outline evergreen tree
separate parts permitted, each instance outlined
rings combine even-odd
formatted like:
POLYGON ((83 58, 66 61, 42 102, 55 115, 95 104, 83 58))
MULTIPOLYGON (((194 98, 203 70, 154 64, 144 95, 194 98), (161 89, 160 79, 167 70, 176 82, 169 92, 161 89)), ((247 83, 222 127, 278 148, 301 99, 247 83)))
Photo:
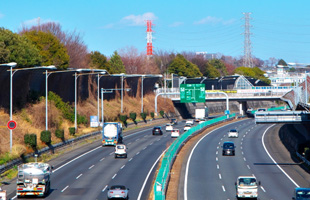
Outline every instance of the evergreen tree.
POLYGON ((183 55, 179 54, 177 54, 177 55, 169 66, 168 68, 168 72, 171 73, 178 74, 179 76, 183 76, 191 78, 196 77, 201 77, 202 75, 201 71, 200 73, 198 66, 194 64, 185 59, 183 55))
POLYGON ((125 73, 126 71, 125 72, 125 67, 120 56, 117 52, 118 51, 114 51, 113 56, 112 54, 110 61, 109 59, 110 69, 109 73, 113 74, 114 73, 125 73))

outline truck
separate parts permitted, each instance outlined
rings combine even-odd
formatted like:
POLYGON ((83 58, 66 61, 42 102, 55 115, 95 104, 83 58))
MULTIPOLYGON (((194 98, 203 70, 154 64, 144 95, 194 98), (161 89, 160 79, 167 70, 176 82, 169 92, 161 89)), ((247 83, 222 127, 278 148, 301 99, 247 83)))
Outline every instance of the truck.
POLYGON ((122 131, 122 124, 119 122, 105 122, 102 131, 102 146, 116 146, 118 143, 122 143, 123 138, 122 131))
POLYGON ((17 188, 16 193, 17 197, 22 197, 30 195, 33 196, 37 196, 44 197, 49 194, 50 188, 51 176, 53 167, 50 165, 46 163, 32 162, 34 163, 26 163, 19 166, 18 167, 17 184, 17 188))
POLYGON ((236 194, 237 198, 257 198, 258 196, 258 185, 260 185, 260 182, 257 182, 257 180, 255 176, 251 175, 247 176, 240 176, 237 178, 237 182, 235 183, 236 189, 236 194))
POLYGON ((198 122, 202 119, 204 119, 208 118, 208 108, 206 107, 204 108, 196 108, 195 111, 195 121, 198 122))

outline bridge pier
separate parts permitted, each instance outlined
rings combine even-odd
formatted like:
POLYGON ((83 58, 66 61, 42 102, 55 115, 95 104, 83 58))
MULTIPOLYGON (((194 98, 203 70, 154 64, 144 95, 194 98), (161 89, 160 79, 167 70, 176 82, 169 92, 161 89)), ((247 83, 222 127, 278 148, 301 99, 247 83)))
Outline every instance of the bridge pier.
POLYGON ((238 101, 239 105, 239 113, 240 115, 244 115, 246 111, 247 107, 246 109, 247 105, 246 107, 247 103, 246 101, 238 101))

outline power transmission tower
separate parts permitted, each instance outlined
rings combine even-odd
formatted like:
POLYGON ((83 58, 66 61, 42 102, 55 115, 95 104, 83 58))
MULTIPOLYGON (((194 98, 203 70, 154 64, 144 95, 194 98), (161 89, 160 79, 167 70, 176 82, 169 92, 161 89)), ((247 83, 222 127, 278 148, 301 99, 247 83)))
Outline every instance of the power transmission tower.
POLYGON ((152 27, 154 24, 153 25, 152 20, 146 20, 147 29, 146 33, 147 31, 147 56, 148 58, 153 56, 153 52, 152 37, 153 39, 152 35, 152 31, 153 33, 152 27))
POLYGON ((243 65, 246 67, 253 67, 252 52, 251 42, 250 37, 251 33, 250 31, 250 27, 253 27, 250 24, 250 18, 251 20, 250 14, 253 14, 249 12, 246 13, 242 13, 244 14, 245 23, 244 28, 245 26, 244 37, 244 54, 243 65))

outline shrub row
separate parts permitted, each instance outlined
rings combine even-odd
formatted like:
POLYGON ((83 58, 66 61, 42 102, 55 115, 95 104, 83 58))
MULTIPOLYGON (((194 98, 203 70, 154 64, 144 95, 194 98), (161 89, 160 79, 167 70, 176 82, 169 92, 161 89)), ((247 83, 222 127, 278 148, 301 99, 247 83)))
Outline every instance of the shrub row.
MULTIPOLYGON (((126 126, 127 125, 127 121, 128 117, 127 115, 119 115, 119 118, 122 123, 126 126)), ((131 112, 129 115, 129 117, 133 122, 137 122, 136 121, 137 114, 135 112, 131 112)), ((145 121, 147 116, 148 116, 148 113, 144 112, 142 113, 140 113, 141 118, 145 121)), ((150 115, 152 119, 156 116, 155 115, 154 112, 151 112, 150 115)), ((161 110, 160 113, 161 117, 164 117, 164 111, 161 110)))
MULTIPOLYGON (((36 148, 37 144, 37 135, 35 134, 25 134, 24 137, 24 143, 32 148, 36 148)), ((51 139, 51 132, 47 130, 45 130, 41 132, 40 136, 40 140, 44 143, 48 145, 51 144, 52 140, 51 139)), ((64 140, 64 130, 62 129, 57 129, 55 132, 55 136, 60 139, 63 140, 64 140)), ((75 135, 75 127, 70 127, 69 130, 70 135, 75 135)))

